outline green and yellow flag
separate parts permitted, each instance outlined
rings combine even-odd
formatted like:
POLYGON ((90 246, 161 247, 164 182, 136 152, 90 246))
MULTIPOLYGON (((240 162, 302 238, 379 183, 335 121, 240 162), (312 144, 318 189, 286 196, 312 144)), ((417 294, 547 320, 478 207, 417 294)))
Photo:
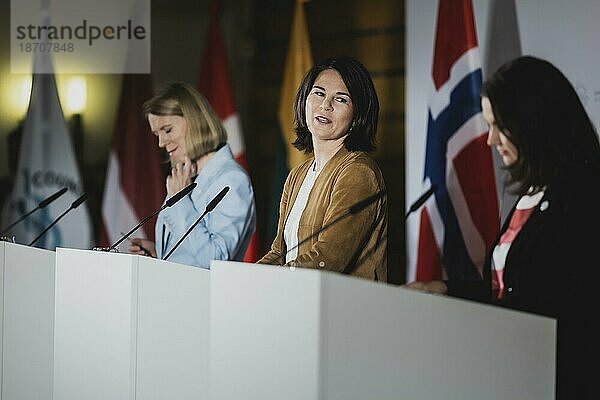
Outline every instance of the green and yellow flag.
POLYGON ((296 93, 304 76, 313 65, 308 32, 304 11, 304 1, 296 0, 295 9, 292 24, 288 52, 286 57, 284 73, 282 83, 278 116, 280 132, 276 149, 275 168, 272 183, 271 200, 268 237, 273 238, 276 233, 278 217, 279 202, 284 182, 289 170, 308 158, 304 153, 294 148, 291 144, 295 139, 293 107, 296 93))
POLYGON ((304 11, 303 1, 297 0, 292 25, 290 37, 290 42, 286 59, 284 73, 282 83, 278 116, 282 137, 287 149, 287 166, 291 169, 308 158, 301 152, 295 149, 291 144, 295 139, 293 107, 296 93, 305 75, 313 64, 307 26, 304 11))

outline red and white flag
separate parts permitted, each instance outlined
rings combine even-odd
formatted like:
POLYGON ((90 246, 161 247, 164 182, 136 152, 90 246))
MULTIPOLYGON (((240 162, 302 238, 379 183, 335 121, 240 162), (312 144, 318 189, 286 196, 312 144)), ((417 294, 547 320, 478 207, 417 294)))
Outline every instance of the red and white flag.
MULTIPOLYGON (((245 157, 245 149, 239 117, 237 113, 232 89, 230 81, 227 59, 219 22, 219 16, 220 2, 214 1, 211 6, 211 11, 208 30, 206 35, 198 84, 198 89, 207 99, 221 120, 226 130, 228 138, 228 143, 236 159, 247 170, 247 165, 245 157)), ((256 262, 260 255, 257 231, 252 237, 244 258, 245 262, 256 262)))
MULTIPOLYGON (((123 77, 120 101, 114 131, 112 148, 109 155, 102 208, 102 225, 100 245, 107 246, 117 241, 123 234, 159 208, 165 196, 165 180, 161 167, 161 158, 157 143, 142 115, 142 103, 152 97, 151 78, 149 74, 128 74, 123 77)), ((154 241, 155 218, 146 223, 139 232, 134 232, 133 236, 144 237, 154 241)), ((122 245, 125 249, 127 244, 122 245)))
MULTIPOLYGON (((142 220, 157 210, 161 205, 166 194, 165 179, 161 166, 161 157, 157 142, 142 114, 142 104, 153 96, 151 74, 125 74, 122 79, 121 93, 113 135, 111 151, 109 155, 102 208, 102 222, 100 240, 101 247, 111 245, 142 220)), ((135 60, 149 59, 149 49, 142 47, 130 47, 125 62, 125 71, 131 71, 135 60)), ((131 236, 146 238, 154 241, 155 216, 131 236)), ((135 1, 130 14, 133 21, 137 21, 144 12, 148 12, 146 2, 135 1)), ((127 242, 120 245, 120 250, 127 249, 127 242)))

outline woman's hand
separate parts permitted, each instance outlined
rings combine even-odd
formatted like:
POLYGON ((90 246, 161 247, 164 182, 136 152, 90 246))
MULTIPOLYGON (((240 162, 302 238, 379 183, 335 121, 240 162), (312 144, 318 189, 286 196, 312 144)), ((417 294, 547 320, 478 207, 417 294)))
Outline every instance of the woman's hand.
POLYGON ((402 286, 407 288, 425 292, 439 294, 446 294, 448 289, 446 284, 440 280, 436 280, 434 281, 415 281, 408 284, 402 286))
POLYGON ((171 171, 171 175, 168 176, 166 180, 166 188, 168 196, 171 197, 190 184, 191 184, 191 177, 195 175, 196 166, 195 162, 190 161, 190 160, 187 156, 182 163, 176 163, 171 171))
POLYGON ((149 256, 156 258, 155 243, 149 240, 140 238, 132 238, 129 242, 128 249, 130 253, 135 254, 149 256))

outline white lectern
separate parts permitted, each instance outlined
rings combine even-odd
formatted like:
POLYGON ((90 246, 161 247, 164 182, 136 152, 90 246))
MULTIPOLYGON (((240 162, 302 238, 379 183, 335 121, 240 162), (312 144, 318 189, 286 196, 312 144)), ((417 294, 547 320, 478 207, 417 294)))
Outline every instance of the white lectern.
POLYGON ((0 387, 0 400, 38 399, 50 399, 52 394, 52 353, 54 302, 54 252, 7 242, 0 242, 0 333, 1 374, 0 387))
POLYGON ((67 249, 56 249, 56 295, 54 383, 54 399, 67 400, 116 399, 202 399, 207 397, 208 367, 208 310, 209 271, 140 256, 67 249))
POLYGON ((211 265, 211 317, 210 400, 249 399, 273 400, 396 399, 554 399, 556 320, 442 296, 431 295, 397 287, 321 271, 214 261, 211 265))

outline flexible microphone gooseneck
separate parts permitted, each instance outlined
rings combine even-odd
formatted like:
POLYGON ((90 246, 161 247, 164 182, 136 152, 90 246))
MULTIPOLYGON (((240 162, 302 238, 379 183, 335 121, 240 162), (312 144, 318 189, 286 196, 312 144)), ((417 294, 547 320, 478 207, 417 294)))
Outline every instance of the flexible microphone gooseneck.
POLYGON ((174 195, 166 201, 164 205, 162 206, 156 211, 142 220, 140 223, 135 226, 110 247, 106 248, 95 248, 95 250, 109 251, 113 251, 117 246, 130 236, 130 235, 163 210, 174 205, 188 194, 196 187, 197 183, 193 182, 187 186, 174 195))
POLYGON ((28 244, 31 246, 37 242, 43 235, 55 225, 68 213, 72 210, 77 208, 80 205, 87 199, 88 195, 85 193, 72 202, 71 206, 66 210, 47 227, 34 239, 28 244))
POLYGON ((230 186, 226 186, 209 202, 204 211, 200 216, 188 229, 182 236, 174 246, 162 260, 167 260, 170 256, 179 246, 183 241, 191 232, 195 227, 203 218, 207 213, 211 212, 224 197, 230 189, 230 186))
POLYGON ((7 231, 25 219, 34 212, 40 209, 44 208, 53 202, 67 192, 67 188, 64 187, 40 202, 37 207, 36 207, 8 226, 1 231, 0 234, 1 235, 5 234, 7 231))
POLYGON ((334 225, 343 219, 351 215, 357 214, 371 204, 375 202, 386 195, 386 191, 382 190, 356 203, 350 207, 343 213, 336 218, 320 228, 318 230, 301 241, 281 255, 275 260, 275 264, 278 264, 283 261, 289 252, 292 251, 334 225))

